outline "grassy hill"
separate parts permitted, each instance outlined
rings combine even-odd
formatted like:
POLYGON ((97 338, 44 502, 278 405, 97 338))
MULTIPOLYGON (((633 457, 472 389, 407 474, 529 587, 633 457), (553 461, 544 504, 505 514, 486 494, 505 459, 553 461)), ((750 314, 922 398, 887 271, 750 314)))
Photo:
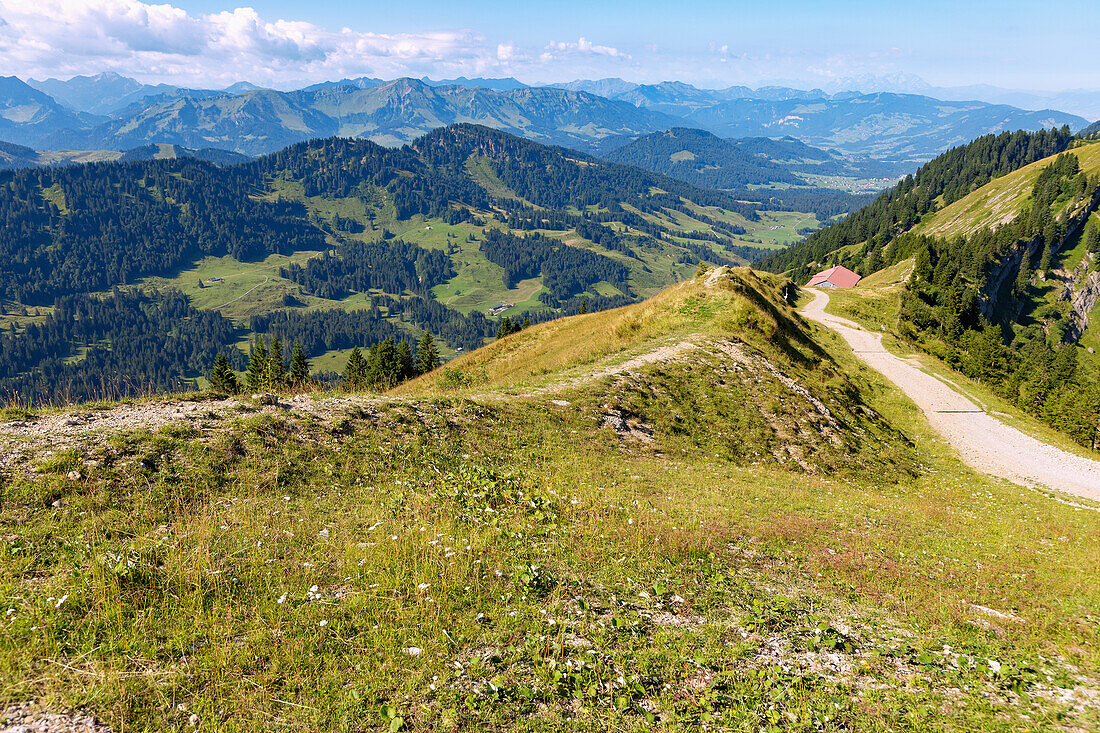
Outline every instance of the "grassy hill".
POLYGON ((48 712, 85 709, 115 729, 513 730, 778 729, 799 731, 1059 728, 1092 729, 1098 724, 1098 527, 1089 512, 974 474, 933 438, 913 407, 860 365, 836 338, 807 326, 786 302, 784 279, 738 271, 709 273, 637 305, 533 326, 386 396, 310 393, 273 406, 195 395, 193 401, 141 402, 68 412, 23 412, 0 429, 6 478, 0 511, 0 635, 0 709, 29 701, 48 712))
MULTIPOLYGON (((912 230, 916 233, 942 238, 973 235, 986 227, 992 229, 1009 223, 1019 215, 1030 201, 1036 180, 1043 169, 1051 164, 1053 158, 1045 158, 991 181, 964 198, 929 214, 912 230)), ((1067 151, 1078 159, 1081 171, 1092 177, 1100 174, 1100 145, 1089 144, 1067 151)))

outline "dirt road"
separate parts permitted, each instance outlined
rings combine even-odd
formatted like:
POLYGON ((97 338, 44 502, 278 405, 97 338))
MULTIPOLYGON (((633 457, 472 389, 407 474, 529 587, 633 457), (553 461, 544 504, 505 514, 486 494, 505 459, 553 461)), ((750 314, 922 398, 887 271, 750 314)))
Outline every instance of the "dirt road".
POLYGON ((815 299, 801 310, 803 315, 834 330, 844 338, 859 358, 890 380, 922 409, 933 428, 955 448, 967 464, 982 472, 1028 486, 1041 486, 1074 495, 1100 501, 1100 462, 1081 457, 1047 444, 1005 424, 944 382, 920 369, 916 359, 904 359, 887 352, 881 344, 881 335, 863 329, 853 322, 825 313, 829 295, 820 290, 808 289, 815 299))

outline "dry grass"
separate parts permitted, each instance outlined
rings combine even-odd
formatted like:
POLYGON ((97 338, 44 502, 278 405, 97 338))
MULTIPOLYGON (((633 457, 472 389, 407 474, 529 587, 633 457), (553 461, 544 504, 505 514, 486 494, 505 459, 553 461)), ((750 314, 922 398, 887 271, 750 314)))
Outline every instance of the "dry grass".
MULTIPOLYGON (((1011 221, 1022 211, 1024 206, 1030 199, 1034 183, 1042 169, 1051 165, 1052 157, 1038 161, 992 181, 927 218, 913 230, 919 234, 948 238, 971 235, 985 228, 993 228, 1011 221)), ((1089 143, 1068 151, 1078 157, 1081 169, 1091 176, 1100 171, 1100 144, 1089 143)))
POLYGON ((759 273, 746 268, 734 268, 730 279, 710 289, 699 279, 674 285, 649 300, 612 310, 563 318, 534 326, 449 362, 443 369, 411 381, 394 390, 393 394, 426 396, 478 391, 528 387, 581 374, 603 360, 624 361, 637 353, 640 346, 652 348, 659 343, 673 343, 682 338, 735 332, 759 339, 771 335, 779 327, 775 313, 781 310, 792 316, 780 294, 786 280, 767 273, 759 273), (767 306, 753 300, 761 296, 767 306))
MULTIPOLYGON (((570 388, 564 407, 547 398, 384 400, 335 420, 261 412, 216 427, 124 435, 32 461, 38 472, 11 472, 0 496, 0 705, 35 698, 54 708, 88 707, 118 731, 187 729, 194 713, 202 730, 729 730, 939 730, 1096 729, 1097 708, 1073 703, 1098 686, 1100 526, 1092 514, 972 473, 935 439, 908 402, 857 363, 835 337, 821 331, 818 355, 795 370, 823 400, 870 406, 919 447, 897 447, 897 440, 853 424, 854 456, 897 454, 893 467, 919 461, 920 469, 808 473, 771 462, 715 455, 720 439, 739 440, 736 373, 745 389, 767 388, 729 363, 725 374, 692 362, 646 369, 648 404, 661 406, 689 389, 708 410, 700 419, 672 406, 650 449, 629 445, 593 417, 616 392, 600 382, 570 388), (993 617, 974 606, 987 607, 1023 621, 993 617)), ((576 342, 640 350, 680 329, 695 334, 704 324, 796 368, 798 342, 775 292, 749 293, 752 275, 737 272, 729 290, 690 284, 646 308, 576 318, 581 336, 547 326, 529 331, 532 352, 512 366, 508 380, 535 379, 537 353, 575 370, 587 358, 576 342)), ((467 359, 486 367, 507 364, 511 340, 467 359)))

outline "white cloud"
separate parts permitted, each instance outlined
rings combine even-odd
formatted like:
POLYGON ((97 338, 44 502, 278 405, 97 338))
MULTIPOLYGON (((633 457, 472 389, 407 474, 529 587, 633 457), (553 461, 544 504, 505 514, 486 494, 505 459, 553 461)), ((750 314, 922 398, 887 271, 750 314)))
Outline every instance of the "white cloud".
POLYGON ((580 37, 577 42, 560 42, 552 41, 547 45, 544 57, 556 58, 568 54, 586 54, 616 58, 630 58, 628 55, 613 47, 594 44, 584 37, 580 37))
POLYGON ((471 30, 389 34, 356 31, 346 28, 333 32, 306 22, 264 19, 251 7, 195 16, 169 4, 155 5, 133 0, 19 0, 0 0, 0 57, 5 58, 5 71, 23 76, 63 76, 92 73, 108 69, 150 81, 211 84, 246 79, 276 85, 289 79, 326 79, 367 74, 390 77, 408 74, 477 72, 507 61, 518 54, 510 44, 493 45, 471 30))

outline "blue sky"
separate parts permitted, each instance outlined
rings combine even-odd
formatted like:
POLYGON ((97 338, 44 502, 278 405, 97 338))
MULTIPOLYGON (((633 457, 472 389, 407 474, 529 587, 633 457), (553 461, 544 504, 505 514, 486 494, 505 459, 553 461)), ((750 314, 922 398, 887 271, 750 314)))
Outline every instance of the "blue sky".
POLYGON ((1100 89, 1100 55, 1095 53, 1094 23, 1073 21, 1096 15, 1089 3, 1070 1, 1055 6, 1011 1, 894 3, 884 2, 717 2, 713 0, 604 2, 590 0, 449 2, 298 2, 262 0, 245 4, 213 0, 162 0, 160 5, 133 0, 0 0, 0 55, 8 73, 39 78, 112 70, 150 81, 214 85, 242 79, 279 87, 346 76, 514 76, 528 83, 611 76, 646 82, 677 79, 708 87, 778 83, 835 88, 854 78, 888 76, 894 86, 920 87, 912 75, 938 86, 982 84, 1045 90, 1076 88, 1100 89))

